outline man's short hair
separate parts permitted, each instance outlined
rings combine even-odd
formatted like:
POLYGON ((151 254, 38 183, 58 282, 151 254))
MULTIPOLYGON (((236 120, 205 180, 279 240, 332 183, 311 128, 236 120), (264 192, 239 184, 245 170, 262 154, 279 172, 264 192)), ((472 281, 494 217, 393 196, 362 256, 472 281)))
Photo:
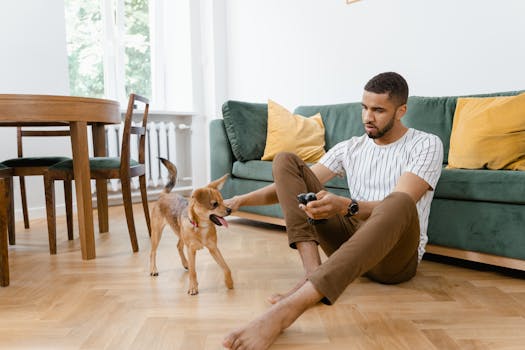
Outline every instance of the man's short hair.
POLYGON ((379 74, 375 76, 369 80, 364 89, 369 92, 380 94, 387 93, 389 94, 389 98, 396 102, 399 106, 407 103, 409 91, 408 85, 406 81, 400 74, 393 72, 385 72, 379 74))

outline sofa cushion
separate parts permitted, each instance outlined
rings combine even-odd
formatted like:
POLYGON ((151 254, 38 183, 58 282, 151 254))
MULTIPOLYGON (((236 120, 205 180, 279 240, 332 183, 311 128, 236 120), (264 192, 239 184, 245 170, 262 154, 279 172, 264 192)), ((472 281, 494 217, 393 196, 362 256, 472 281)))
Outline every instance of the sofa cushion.
POLYGON ((285 108, 272 100, 268 100, 268 120, 266 144, 261 160, 273 160, 276 154, 280 152, 292 152, 296 154, 304 161, 314 163, 318 161, 325 153, 324 147, 325 143, 324 137, 325 131, 320 113, 310 117, 306 117, 297 114, 293 114, 285 108))
POLYGON ((236 159, 243 161, 258 159, 262 157, 265 148, 267 128, 267 117, 268 113, 267 104, 252 103, 235 101, 226 101, 222 107, 224 123, 232 151, 236 159))
MULTIPOLYGON (((238 161, 234 162, 232 172, 233 177, 254 180, 269 182, 273 182, 272 167, 272 161, 264 161, 254 160, 245 162, 238 161)), ((346 177, 336 177, 326 183, 325 187, 330 188, 348 189, 346 177)))
POLYGON ((525 204, 525 172, 508 170, 477 170, 455 169, 443 169, 440 179, 436 187, 435 198, 456 199, 475 201, 481 201, 520 204, 525 204))
POLYGON ((360 102, 352 103, 318 106, 300 106, 295 109, 294 113, 302 115, 313 115, 320 112, 325 128, 325 149, 328 150, 340 142, 355 136, 359 136, 363 134, 364 130, 361 117, 361 113, 362 107, 360 102))
MULTIPOLYGON (((494 202, 520 204, 525 204, 525 172, 505 170, 476 170, 454 169, 443 169, 440 179, 436 188, 435 198, 439 198, 494 202)), ((234 162, 232 173, 233 177, 260 181, 273 182, 272 169, 272 161, 267 161, 253 160, 255 161, 242 162, 238 161, 234 162)), ((347 189, 347 181, 346 177, 335 177, 326 184, 327 188, 347 189)))
POLYGON ((233 165, 232 172, 233 177, 269 182, 273 182, 272 167, 272 161, 253 160, 251 161, 242 162, 240 161, 235 161, 233 165))
POLYGON ((457 103, 450 142, 449 168, 480 169, 485 168, 495 170, 501 169, 516 170, 525 170, 525 93, 515 96, 507 96, 476 98, 458 98, 457 103))

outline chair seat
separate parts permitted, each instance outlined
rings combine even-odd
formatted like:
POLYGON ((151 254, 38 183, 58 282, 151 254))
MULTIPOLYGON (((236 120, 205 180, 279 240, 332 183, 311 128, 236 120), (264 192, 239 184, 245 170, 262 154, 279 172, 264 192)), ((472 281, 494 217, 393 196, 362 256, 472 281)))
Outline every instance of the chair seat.
POLYGON ((71 159, 67 157, 56 156, 52 157, 27 157, 13 158, 0 163, 6 166, 15 168, 16 167, 47 167, 57 163, 69 160, 71 159))
MULTIPOLYGON (((120 169, 120 161, 121 161, 119 157, 97 157, 95 158, 90 158, 89 163, 90 169, 94 170, 115 169, 120 169)), ((50 166, 50 170, 73 170, 73 163, 71 159, 63 161, 50 166)), ((131 167, 139 165, 137 161, 131 158, 130 163, 131 167)))
POLYGON ((0 163, 0 177, 2 178, 11 177, 13 174, 13 169, 5 166, 0 163))

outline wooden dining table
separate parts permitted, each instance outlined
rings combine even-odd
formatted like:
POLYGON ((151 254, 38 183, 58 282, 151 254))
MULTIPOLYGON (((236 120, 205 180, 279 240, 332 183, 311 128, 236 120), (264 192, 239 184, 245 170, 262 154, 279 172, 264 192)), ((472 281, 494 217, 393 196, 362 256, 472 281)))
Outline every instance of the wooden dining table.
MULTIPOLYGON (((53 126, 60 125, 69 126, 71 138, 73 166, 76 191, 77 212, 81 251, 82 259, 87 260, 96 258, 91 191, 88 144, 88 125, 92 126, 94 156, 106 156, 106 150, 104 125, 120 123, 121 117, 118 102, 105 99, 48 95, 8 94, 0 94, 0 126, 53 126)), ((97 180, 97 206, 99 210, 99 232, 108 232, 107 203, 107 189, 105 180, 97 180)))

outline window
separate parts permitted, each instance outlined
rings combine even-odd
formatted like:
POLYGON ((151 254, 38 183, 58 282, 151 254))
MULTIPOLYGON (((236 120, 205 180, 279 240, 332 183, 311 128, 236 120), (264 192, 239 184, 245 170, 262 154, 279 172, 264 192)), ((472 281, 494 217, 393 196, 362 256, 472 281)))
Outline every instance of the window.
POLYGON ((116 99, 122 104, 126 104, 129 93, 133 92, 150 98, 152 110, 192 111, 193 107, 189 0, 65 0, 65 8, 70 87, 71 95, 116 99))

